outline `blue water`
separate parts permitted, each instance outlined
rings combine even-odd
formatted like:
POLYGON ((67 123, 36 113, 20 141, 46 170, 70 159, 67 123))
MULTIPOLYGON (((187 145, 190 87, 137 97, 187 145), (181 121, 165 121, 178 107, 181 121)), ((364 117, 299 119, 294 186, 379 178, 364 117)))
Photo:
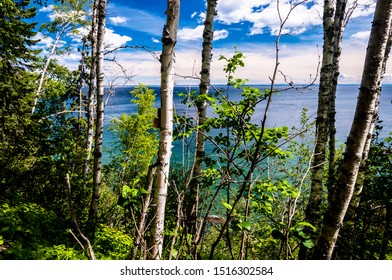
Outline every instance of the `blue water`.
MULTIPOLYGON (((269 110, 267 122, 267 127, 284 126, 292 127, 295 126, 299 127, 301 111, 305 107, 309 109, 308 115, 311 116, 311 120, 315 120, 317 109, 317 98, 318 86, 315 85, 309 90, 302 92, 297 91, 293 89, 281 92, 273 96, 272 102, 269 110)), ((337 111, 336 118, 337 140, 344 143, 347 137, 353 120, 358 92, 358 85, 339 85, 337 90, 336 111, 337 111)), ((114 140, 112 135, 107 129, 111 120, 125 114, 136 113, 136 106, 130 102, 131 98, 129 92, 132 88, 119 88, 110 100, 105 108, 105 120, 104 147, 110 147, 114 140)), ((384 121, 382 124, 384 128, 382 135, 385 136, 392 130, 392 85, 384 85, 383 88, 379 108, 379 119, 384 121)), ((174 99, 176 110, 179 114, 194 114, 194 108, 188 108, 182 103, 183 97, 178 96, 178 93, 186 93, 189 87, 176 86, 175 89, 175 95, 174 99)), ((259 123, 264 113, 265 101, 258 108, 254 116, 254 121, 259 123)), ((231 88, 229 92, 229 98, 234 101, 239 99, 238 90, 231 88)), ((173 154, 181 152, 181 143, 174 143, 173 154)), ((149 87, 155 90, 157 97, 155 104, 159 108, 159 87, 149 87)), ((108 161, 107 152, 104 156, 104 161, 108 161)), ((209 109, 208 114, 212 115, 213 111, 209 109)), ((264 89, 266 86, 255 86, 264 89)), ((192 90, 198 90, 195 86, 192 90)))

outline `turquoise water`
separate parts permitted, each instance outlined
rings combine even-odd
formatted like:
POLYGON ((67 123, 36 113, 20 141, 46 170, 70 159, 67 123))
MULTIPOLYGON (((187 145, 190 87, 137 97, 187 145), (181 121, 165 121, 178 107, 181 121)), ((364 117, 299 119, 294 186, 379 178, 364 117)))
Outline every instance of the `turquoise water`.
MULTIPOLYGON (((317 112, 317 97, 318 87, 314 86, 305 92, 300 92, 293 89, 281 92, 273 96, 272 102, 269 111, 267 122, 267 127, 286 126, 290 128, 294 126, 299 126, 301 112, 304 107, 309 109, 308 115, 314 120, 317 112)), ((348 135, 353 119, 358 92, 358 85, 340 85, 337 92, 336 109, 336 120, 337 138, 339 142, 344 142, 348 135)), ((129 92, 132 88, 118 88, 114 96, 110 98, 105 110, 105 120, 104 147, 111 147, 114 141, 113 136, 107 129, 110 124, 110 120, 117 118, 123 114, 130 114, 136 112, 136 106, 130 102, 131 98, 129 92)), ((383 88, 379 108, 379 112, 380 120, 383 120, 383 136, 386 136, 392 129, 392 85, 384 85, 383 88)), ((175 103, 176 111, 180 114, 194 115, 194 108, 188 108, 180 102, 184 99, 178 96, 180 92, 184 93, 190 88, 178 86, 175 89, 175 103)), ((264 113, 265 102, 258 106, 254 116, 254 121, 259 123, 264 113)), ((230 89, 228 97, 232 100, 237 100, 240 98, 238 89, 230 89)), ((182 152, 181 143, 174 143, 173 154, 175 156, 182 152)), ((156 94, 159 95, 159 87, 149 87, 155 90, 156 94)), ((108 161, 108 154, 104 153, 104 162, 108 161)), ((157 96, 156 107, 159 107, 159 96, 157 96)), ((213 111, 209 109, 208 114, 212 115, 213 111)), ((264 89, 266 86, 254 86, 264 89)), ((193 90, 197 90, 196 86, 193 90)))

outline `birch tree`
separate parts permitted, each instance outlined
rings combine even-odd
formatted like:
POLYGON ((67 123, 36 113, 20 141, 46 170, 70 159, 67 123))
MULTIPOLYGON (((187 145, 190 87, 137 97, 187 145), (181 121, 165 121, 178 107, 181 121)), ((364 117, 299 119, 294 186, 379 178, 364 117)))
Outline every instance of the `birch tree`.
POLYGON ((89 171, 90 160, 93 140, 94 120, 94 106, 96 86, 96 74, 97 58, 96 54, 97 50, 97 27, 98 23, 97 11, 98 1, 94 1, 93 6, 91 22, 91 29, 89 37, 91 46, 91 60, 89 80, 88 100, 87 109, 87 130, 86 151, 86 155, 85 164, 83 170, 84 177, 86 177, 89 171))
POLYGON ((52 22, 42 25, 40 29, 41 31, 45 29, 46 30, 51 33, 56 33, 52 44, 51 45, 49 54, 46 58, 44 65, 41 71, 37 89, 35 95, 34 101, 32 109, 32 114, 34 114, 37 103, 42 90, 47 73, 50 63, 58 51, 59 45, 62 39, 72 31, 76 30, 77 26, 85 24, 85 13, 82 9, 81 3, 77 2, 70 1, 66 1, 66 4, 54 8, 53 16, 54 20, 52 22))
MULTIPOLYGON (((334 48, 334 0, 324 0, 323 22, 324 38, 322 64, 320 76, 320 81, 318 95, 318 106, 316 124, 316 143, 313 164, 313 170, 311 176, 311 186, 310 195, 306 210, 306 221, 313 225, 317 226, 321 218, 321 206, 323 195, 323 185, 327 143, 328 139, 328 115, 330 99, 330 88, 332 83, 334 48)), ((301 246, 299 257, 301 259, 306 259, 307 249, 305 246, 301 246)))
POLYGON ((104 71, 103 67, 104 57, 104 40, 106 21, 106 0, 96 0, 98 20, 97 31, 97 54, 96 52, 97 60, 96 74, 97 80, 97 110, 96 115, 95 138, 94 157, 93 180, 93 189, 89 215, 89 222, 95 227, 97 219, 98 206, 100 197, 100 191, 102 176, 102 168, 101 164, 102 158, 102 144, 103 132, 104 110, 104 71))
POLYGON ((186 212, 187 210, 187 225, 188 233, 194 234, 194 240, 197 244, 198 237, 196 236, 197 226, 197 217, 199 194, 200 181, 201 179, 203 168, 203 161, 205 154, 205 136, 202 127, 207 119, 207 103, 205 98, 208 94, 210 82, 210 73, 212 54, 213 28, 214 18, 216 14, 216 8, 218 0, 207 0, 207 8, 206 17, 204 23, 203 39, 202 58, 201 74, 199 88, 199 95, 197 101, 195 102, 197 109, 197 123, 196 146, 196 154, 192 181, 191 181, 189 193, 187 199, 186 212))
POLYGON ((164 226, 166 201, 169 183, 169 175, 170 161, 173 137, 173 100, 174 78, 175 48, 177 37, 178 26, 180 11, 180 0, 167 0, 167 9, 165 13, 167 17, 166 24, 164 25, 162 38, 161 71, 161 82, 160 93, 161 97, 160 130, 160 138, 157 165, 157 178, 154 186, 153 211, 152 234, 150 259, 161 259, 164 237, 164 226))
POLYGON ((333 55, 332 65, 333 67, 331 75, 332 81, 330 88, 330 100, 328 112, 328 124, 329 136, 328 146, 329 150, 328 161, 328 176, 327 185, 330 196, 333 190, 333 186, 335 166, 335 147, 336 143, 335 139, 336 135, 335 119, 336 111, 336 96, 338 81, 340 65, 340 61, 342 46, 342 39, 344 30, 347 23, 352 13, 355 9, 357 5, 355 0, 352 5, 347 10, 347 0, 340 0, 336 2, 333 26, 334 26, 333 55))
POLYGON ((373 118, 377 111, 377 104, 381 91, 381 87, 384 67, 383 66, 386 58, 387 44, 390 33, 392 14, 392 0, 386 0, 384 1, 377 1, 375 13, 368 45, 356 109, 353 121, 348 138, 343 160, 336 185, 328 208, 325 214, 321 231, 313 256, 316 259, 331 259, 335 244, 354 190, 359 168, 366 142, 367 136, 371 128, 373 118))
MULTIPOLYGON (((324 172, 326 164, 326 152, 328 147, 330 152, 329 161, 329 181, 332 181, 333 168, 335 159, 335 99, 339 73, 339 64, 341 52, 341 45, 344 26, 344 19, 347 0, 338 0, 335 7, 335 1, 331 0, 324 0, 323 23, 324 36, 322 66, 320 76, 320 80, 318 96, 318 106, 316 124, 316 142, 312 173, 311 178, 311 188, 310 195, 306 210, 306 221, 318 227, 322 216, 321 207, 323 198, 324 172)), ((301 246, 299 257, 301 259, 306 259, 307 249, 305 246, 301 246)))
MULTIPOLYGON (((378 119, 378 105, 380 101, 380 94, 376 103, 376 107, 375 112, 376 112, 373 116, 372 121, 366 141, 362 155, 361 163, 358 171, 358 175, 350 204, 344 219, 345 226, 340 235, 342 243, 339 244, 344 243, 346 248, 352 248, 356 240, 354 236, 357 212, 361 200, 361 196, 364 186, 366 175, 369 154, 373 137, 374 130, 376 126, 378 119)), ((382 72, 385 73, 387 60, 388 60, 392 44, 392 33, 390 33, 386 49, 382 72)), ((387 215, 388 217, 388 207, 387 210, 387 215)), ((392 27, 390 31, 392 32, 392 27)))

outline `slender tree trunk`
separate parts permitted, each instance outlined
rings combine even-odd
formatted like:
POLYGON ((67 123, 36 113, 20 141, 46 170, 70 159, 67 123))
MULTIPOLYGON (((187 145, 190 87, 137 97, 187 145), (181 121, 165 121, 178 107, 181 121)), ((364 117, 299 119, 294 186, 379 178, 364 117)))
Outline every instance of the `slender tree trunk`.
POLYGON ((170 163, 173 135, 173 101, 175 50, 180 10, 180 0, 168 0, 166 13, 167 20, 163 30, 162 40, 161 69, 161 96, 160 139, 157 163, 157 178, 155 184, 153 207, 154 218, 152 225, 151 254, 150 259, 161 259, 164 237, 164 229, 166 201, 169 183, 169 175, 170 163))
POLYGON ((144 196, 144 200, 142 204, 142 211, 141 215, 135 243, 135 246, 133 250, 133 256, 132 260, 136 258, 138 254, 138 250, 140 250, 140 255, 139 259, 144 259, 146 255, 146 244, 145 240, 146 222, 147 218, 148 210, 151 204, 151 195, 153 187, 154 178, 156 173, 156 166, 150 166, 148 172, 147 178, 146 187, 148 193, 144 196))
MULTIPOLYGON (((201 74, 201 79, 199 87, 199 95, 200 97, 196 103, 198 120, 197 127, 198 129, 196 137, 196 155, 193 173, 193 177, 190 184, 190 188, 186 200, 186 209, 187 233, 194 235, 194 241, 199 240, 196 233, 198 232, 197 227, 197 222, 199 198, 199 190, 203 167, 203 161, 205 154, 205 140, 204 131, 202 127, 207 118, 207 103, 205 97, 208 93, 210 82, 210 73, 212 54, 213 28, 214 18, 216 14, 216 8, 218 0, 207 0, 207 10, 204 24, 202 57, 201 74)), ((194 256, 196 259, 196 250, 197 244, 195 244, 194 256)))
POLYGON ((98 0, 98 17, 97 40, 97 67, 96 71, 97 79, 97 110, 95 140, 94 159, 93 182, 93 190, 89 214, 89 221, 92 225, 94 230, 97 220, 97 215, 100 196, 100 191, 102 176, 101 164, 102 156, 102 143, 103 133, 104 111, 104 78, 103 59, 105 27, 106 23, 106 0, 98 0))
MULTIPOLYGON (((322 66, 320 76, 320 81, 318 97, 318 107, 316 123, 316 144, 313 165, 313 169, 311 177, 311 188, 310 195, 306 210, 306 221, 317 227, 319 225, 321 218, 321 205, 323 197, 323 185, 327 143, 328 139, 328 130, 329 126, 328 119, 328 115, 330 102, 331 86, 333 78, 333 72, 334 68, 333 64, 334 56, 334 0, 325 0, 324 3, 323 26, 324 30, 324 40, 322 66)), ((307 249, 305 246, 301 246, 299 254, 299 259, 306 259, 307 249)))
POLYGON ((34 114, 39 97, 41 93, 42 89, 49 65, 56 51, 58 44, 59 41, 65 30, 65 29, 57 33, 56 36, 55 40, 53 44, 49 55, 45 62, 44 66, 42 70, 38 86, 37 90, 35 96, 36 94, 34 101, 31 114, 34 114))
POLYGON ((91 28, 90 38, 91 46, 91 61, 89 81, 88 101, 87 110, 87 129, 86 152, 86 157, 84 166, 83 170, 83 174, 86 180, 89 169, 91 154, 93 140, 94 130, 94 103, 95 99, 96 83, 96 73, 97 59, 96 55, 97 49, 97 5, 97 1, 95 1, 93 6, 93 10, 91 28))
POLYGON ((345 26, 345 16, 346 12, 347 0, 340 0, 336 2, 336 9, 334 19, 334 43, 333 41, 334 52, 332 65, 333 65, 331 90, 330 97, 329 112, 328 110, 329 142, 328 146, 329 148, 328 179, 327 184, 328 189, 329 197, 332 197, 333 188, 335 177, 335 160, 336 140, 335 142, 336 134, 335 120, 336 112, 336 94, 338 82, 340 63, 341 49, 343 33, 345 26))
MULTIPOLYGON (((379 94, 376 104, 376 113, 373 117, 372 121, 371 128, 368 133, 364 149, 362 157, 362 162, 359 170, 357 183, 354 191, 352 200, 349 207, 353 209, 348 212, 354 214, 355 210, 358 206, 360 201, 360 194, 362 193, 363 185, 365 177, 366 162, 368 158, 370 148, 373 135, 374 129, 378 120, 378 108, 380 96, 379 94)), ((385 53, 385 56, 383 64, 383 68, 382 72, 385 73, 386 69, 386 64, 388 60, 391 49, 392 43, 392 27, 389 36, 388 41, 385 53)))
MULTIPOLYGON (((359 206, 361 199, 361 195, 363 190, 366 173, 366 166, 373 136, 374 129, 378 120, 378 107, 380 99, 380 95, 377 96, 375 112, 374 117, 373 115, 371 126, 367 136, 366 141, 362 155, 361 163, 358 171, 358 175, 350 204, 345 217, 344 222, 345 226, 342 230, 341 237, 341 242, 344 246, 344 248, 352 248, 356 240, 354 236, 357 209, 359 206)), ((385 54, 382 73, 385 73, 387 60, 388 60, 392 44, 392 35, 390 33, 386 49, 385 54)))
POLYGON ((324 223, 313 256, 316 259, 331 259, 335 244, 353 193, 368 133, 370 132, 373 117, 376 113, 377 103, 380 94, 384 67, 383 67, 386 56, 387 43, 390 33, 392 14, 392 0, 377 1, 371 33, 369 40, 357 105, 353 122, 348 139, 342 165, 332 198, 324 217, 324 223))

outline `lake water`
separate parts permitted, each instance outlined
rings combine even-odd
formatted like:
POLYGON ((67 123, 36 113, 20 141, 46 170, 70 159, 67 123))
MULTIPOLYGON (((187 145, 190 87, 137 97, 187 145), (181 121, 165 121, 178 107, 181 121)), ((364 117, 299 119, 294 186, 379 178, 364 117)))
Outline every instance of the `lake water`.
MULTIPOLYGON (((273 96, 272 102, 269 110, 267 122, 267 127, 282 126, 287 126, 290 128, 294 126, 299 126, 301 112, 304 107, 309 109, 308 115, 314 120, 316 116, 317 108, 317 100, 318 86, 314 85, 311 89, 303 92, 299 92, 293 89, 281 92, 273 96)), ((336 118, 337 140, 341 142, 345 142, 349 132, 353 119, 358 93, 358 85, 339 85, 337 90, 336 111, 337 111, 336 118)), ((130 92, 131 88, 117 88, 114 96, 110 98, 105 110, 105 120, 104 147, 110 147, 114 140, 112 135, 107 129, 110 124, 110 120, 117 118, 123 114, 130 114, 136 112, 136 105, 130 102, 131 98, 130 92)), ((383 136, 388 135, 389 131, 392 131, 392 85, 385 85, 383 86, 379 109, 379 117, 383 122, 383 136)), ((175 95, 174 99, 176 110, 179 114, 184 114, 187 109, 185 105, 181 104, 183 97, 178 96, 178 93, 185 93, 190 87, 178 86, 175 89, 175 95)), ((264 113, 265 101, 258 108, 254 116, 255 121, 260 121, 264 113)), ((229 96, 230 100, 239 100, 238 90, 231 88, 229 92, 229 96)), ((159 87, 149 87, 157 93, 156 107, 160 107, 159 92, 159 87)), ((174 155, 181 150, 180 143, 174 143, 173 153, 174 155)), ((107 153, 104 154, 104 163, 108 160, 107 153)), ((266 86, 255 86, 263 90, 266 86)), ((189 113, 194 112, 194 108, 190 108, 189 113)), ((213 114, 210 108, 207 114, 213 114)), ((219 86, 216 88, 224 88, 224 86, 219 86)), ((191 90, 196 90, 199 88, 195 87, 191 90)))

